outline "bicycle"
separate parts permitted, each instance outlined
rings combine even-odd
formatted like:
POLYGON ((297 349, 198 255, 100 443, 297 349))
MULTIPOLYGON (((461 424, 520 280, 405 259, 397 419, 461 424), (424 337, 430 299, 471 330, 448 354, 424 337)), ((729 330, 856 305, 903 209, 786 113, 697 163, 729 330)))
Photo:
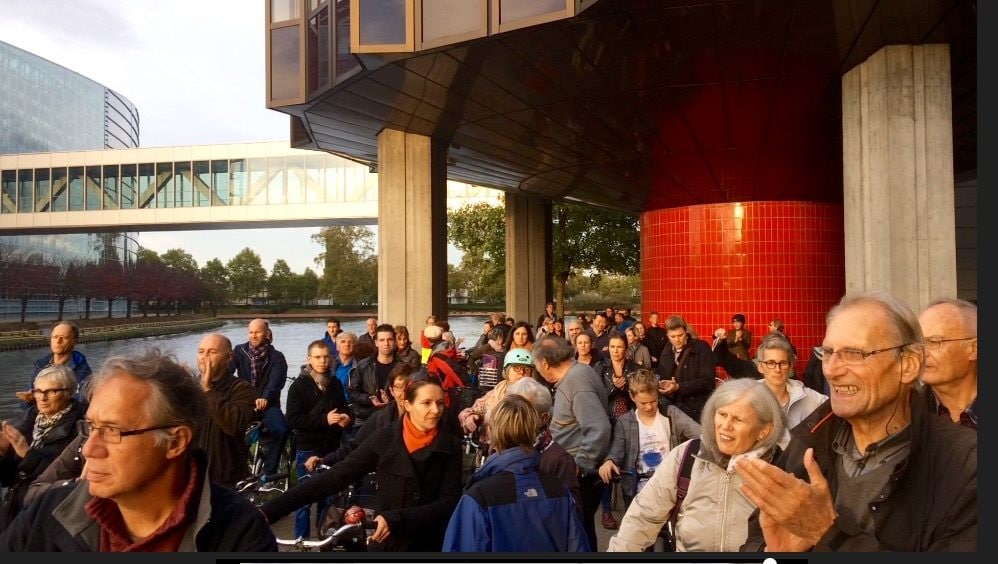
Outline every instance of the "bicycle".
MULTIPOLYGON (((250 456, 248 461, 249 471, 248 477, 241 482, 256 480, 265 475, 263 470, 265 459, 265 448, 260 439, 264 429, 262 422, 254 421, 247 428, 245 433, 246 441, 249 446, 250 456)), ((291 486, 295 475, 295 435, 291 432, 283 447, 277 473, 271 476, 282 476, 272 481, 268 492, 276 491, 280 493, 286 492, 291 486)))
MULTIPOLYGON (((374 521, 375 510, 367 506, 374 501, 377 483, 372 472, 358 481, 350 484, 335 497, 316 529, 319 537, 315 540, 301 538, 291 539, 277 538, 277 542, 280 547, 287 547, 287 552, 326 552, 330 551, 343 552, 359 552, 366 551, 367 538, 374 532, 376 525, 374 521), (345 515, 355 507, 362 509, 365 516, 361 522, 344 523, 345 515)), ((314 473, 319 473, 328 470, 330 466, 319 464, 314 473)))
POLYGON ((248 477, 236 483, 234 487, 235 491, 244 497, 254 505, 259 507, 272 496, 266 495, 275 492, 277 496, 287 491, 287 486, 281 487, 278 483, 287 481, 289 473, 278 473, 276 474, 263 474, 248 477))

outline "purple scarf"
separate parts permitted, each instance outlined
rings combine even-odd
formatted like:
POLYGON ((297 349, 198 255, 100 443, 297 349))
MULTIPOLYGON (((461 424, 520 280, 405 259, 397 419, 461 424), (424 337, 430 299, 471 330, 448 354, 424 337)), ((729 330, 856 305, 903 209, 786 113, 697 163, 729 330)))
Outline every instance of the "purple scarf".
POLYGON ((255 348, 251 346, 246 347, 247 354, 250 360, 251 383, 254 387, 258 379, 261 374, 266 363, 269 351, 267 344, 264 344, 259 347, 255 348))

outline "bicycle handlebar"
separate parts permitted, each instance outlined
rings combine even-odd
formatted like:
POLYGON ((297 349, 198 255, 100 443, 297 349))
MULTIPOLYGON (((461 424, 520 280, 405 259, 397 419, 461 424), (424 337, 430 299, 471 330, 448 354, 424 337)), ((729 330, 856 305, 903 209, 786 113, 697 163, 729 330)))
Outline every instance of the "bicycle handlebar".
POLYGON ((299 546, 310 549, 326 547, 340 540, 345 536, 352 533, 363 533, 363 523, 353 523, 351 524, 345 524, 339 527, 328 536, 319 540, 293 539, 295 540, 277 538, 277 544, 285 546, 299 546))

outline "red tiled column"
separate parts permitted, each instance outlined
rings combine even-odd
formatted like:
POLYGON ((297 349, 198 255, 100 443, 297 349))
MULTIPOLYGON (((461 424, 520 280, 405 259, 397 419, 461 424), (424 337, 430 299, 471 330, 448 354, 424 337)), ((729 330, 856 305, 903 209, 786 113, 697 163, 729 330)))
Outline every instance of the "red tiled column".
POLYGON ((681 314, 699 337, 711 343, 713 330, 719 327, 731 328, 732 313, 744 313, 747 319, 746 326, 753 334, 753 355, 772 318, 781 318, 799 354, 797 372, 801 374, 813 347, 823 340, 826 313, 845 293, 843 207, 837 204, 790 201, 701 205, 657 210, 641 214, 642 311, 645 321, 649 312, 658 310, 662 324, 672 314, 681 314))

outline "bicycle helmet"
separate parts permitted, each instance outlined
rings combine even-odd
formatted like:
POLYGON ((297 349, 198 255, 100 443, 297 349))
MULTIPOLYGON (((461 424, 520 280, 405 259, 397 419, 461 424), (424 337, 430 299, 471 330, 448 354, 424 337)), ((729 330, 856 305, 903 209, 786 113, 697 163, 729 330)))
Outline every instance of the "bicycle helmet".
POLYGON ((504 359, 503 368, 504 370, 512 365, 525 365, 533 367, 533 358, 529 351, 522 349, 513 349, 506 353, 504 359))

